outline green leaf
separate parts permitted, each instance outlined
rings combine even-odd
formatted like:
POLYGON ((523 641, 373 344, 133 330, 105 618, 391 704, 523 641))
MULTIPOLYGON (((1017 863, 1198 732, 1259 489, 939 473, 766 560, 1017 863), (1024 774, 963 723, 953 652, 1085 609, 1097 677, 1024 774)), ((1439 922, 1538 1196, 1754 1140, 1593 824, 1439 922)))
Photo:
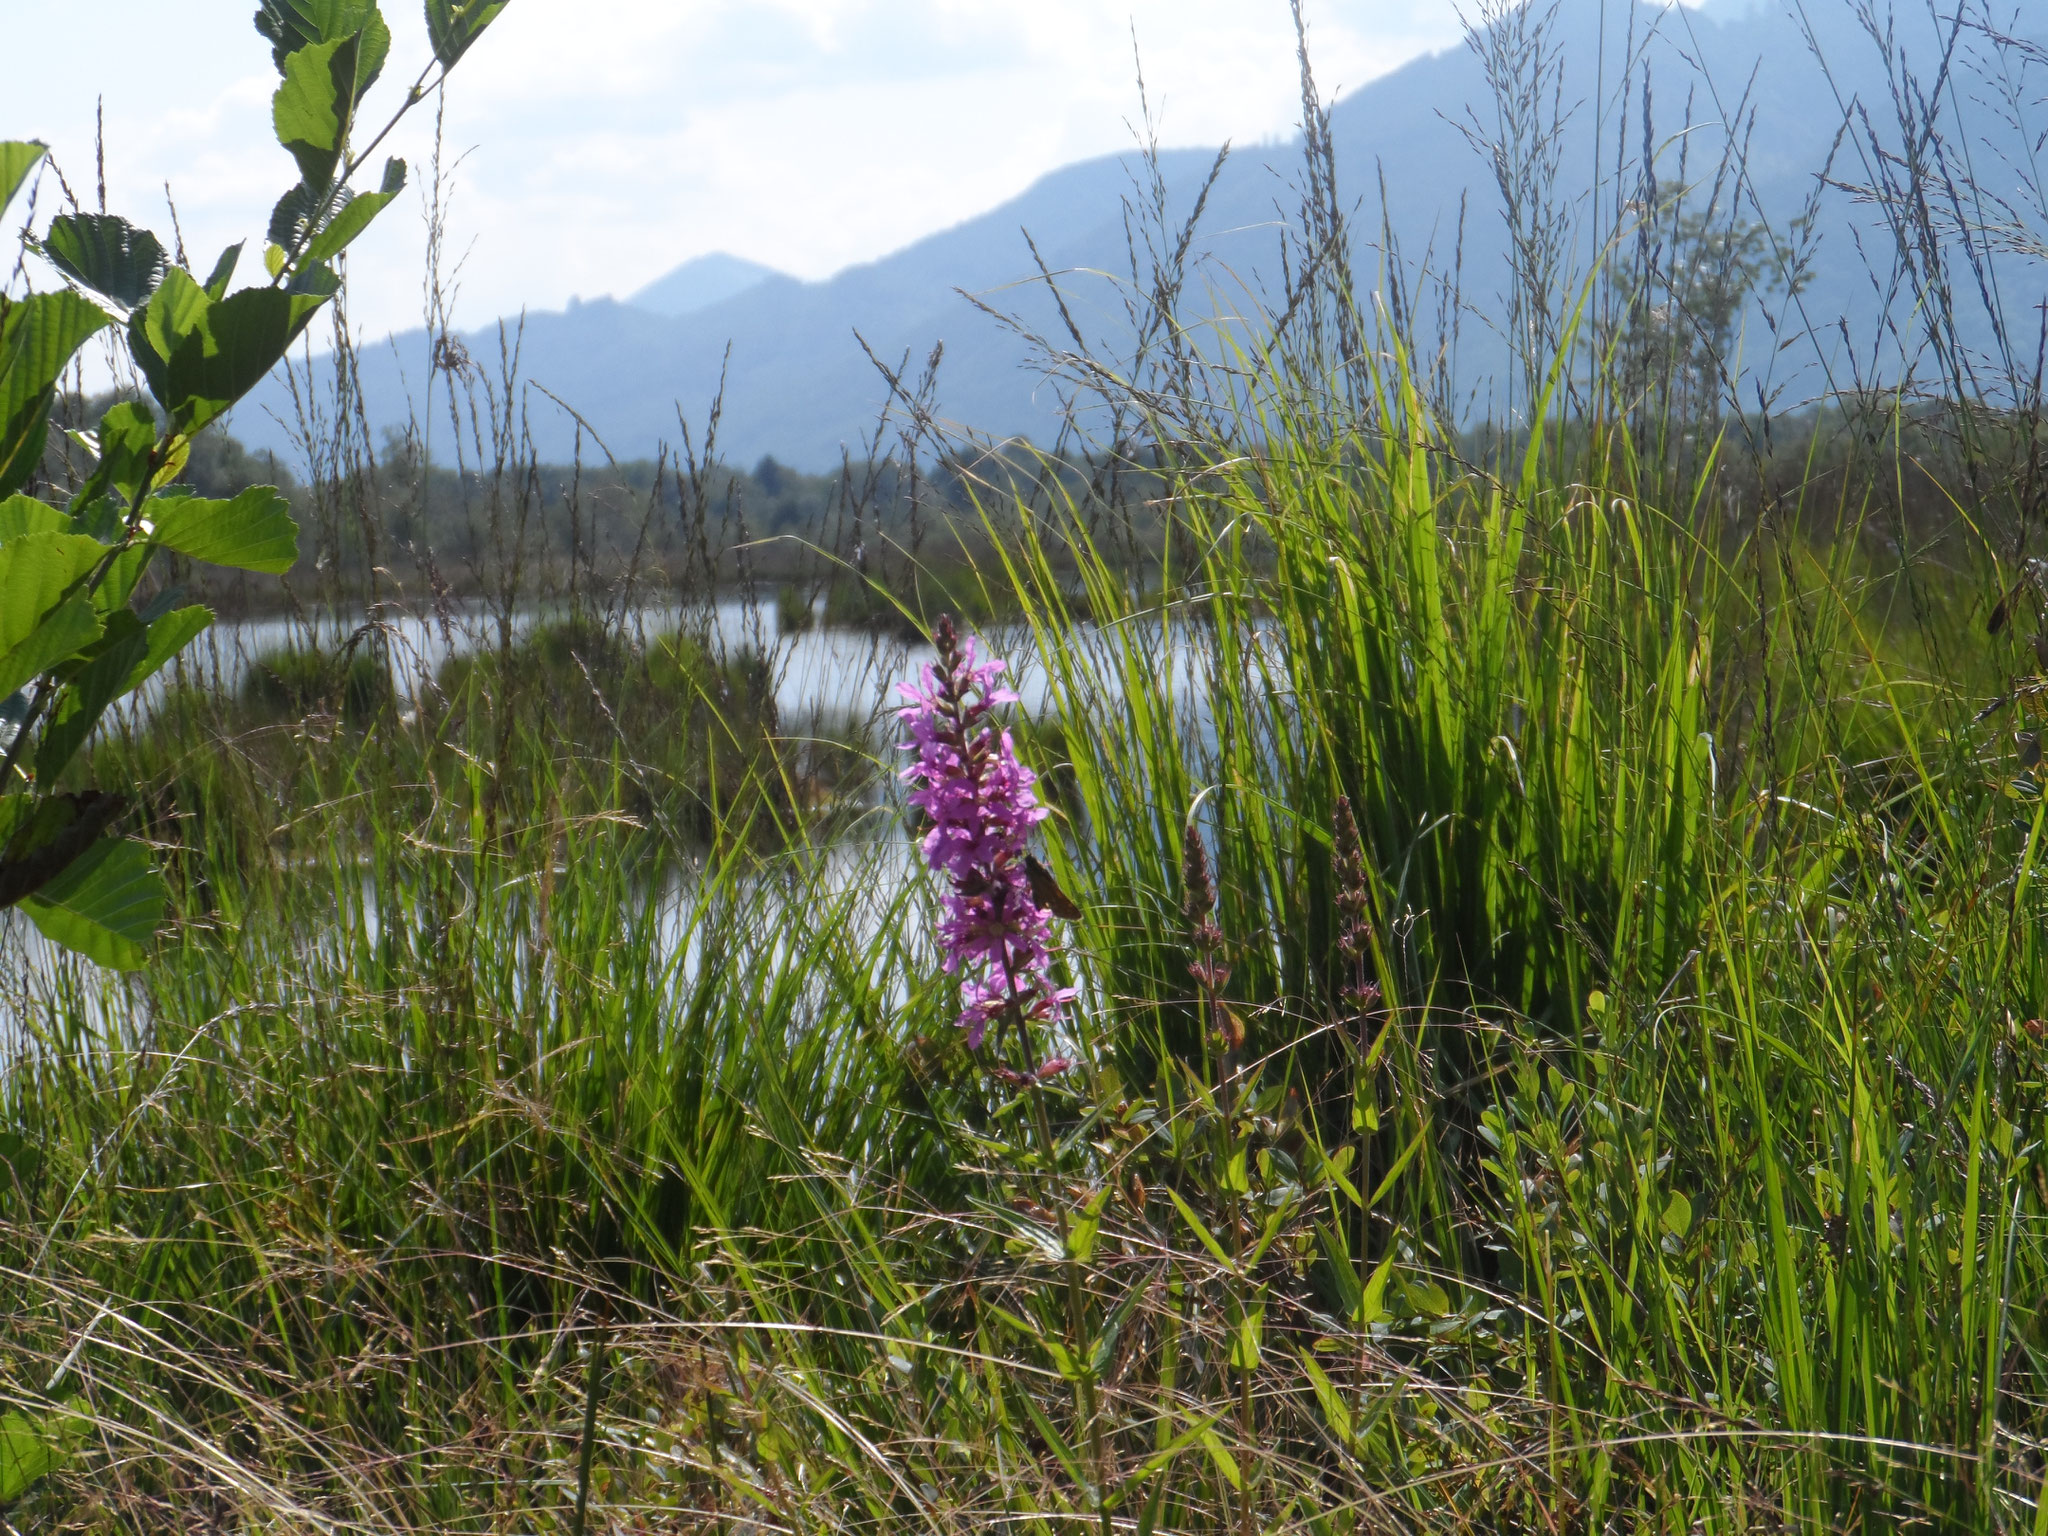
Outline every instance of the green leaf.
POLYGON ((1166 1468, 1189 1446, 1203 1439, 1205 1434, 1213 1434, 1213 1420, 1195 1420, 1169 1443, 1163 1446, 1130 1476, 1130 1484, 1140 1485, 1166 1468))
POLYGON ((149 625, 147 650, 127 679, 123 692, 132 691, 166 665, 212 624, 214 615, 202 605, 191 605, 166 614, 149 625))
POLYGON ((359 99, 378 76, 387 58, 391 39, 388 26, 372 0, 265 0, 254 21, 258 32, 273 43, 273 60, 280 73, 285 73, 290 55, 312 44, 341 41, 363 33, 363 40, 357 64, 356 94, 359 99))
POLYGON ((10 907, 38 894, 75 862, 126 809, 128 802, 121 796, 97 792, 33 796, 18 794, 0 800, 0 908, 10 907))
POLYGON ((1079 1381, 1082 1375, 1078 1362, 1062 1340, 1049 1335, 1039 1335, 1039 1342, 1051 1358, 1055 1369, 1064 1380, 1079 1381))
POLYGON ((16 539, 32 533, 68 533, 74 528, 72 519, 62 511, 27 495, 18 494, 0 500, 0 547, 16 539))
MULTIPOLYGON (((182 268, 175 268, 166 273, 165 279, 138 318, 140 335, 148 350, 160 363, 165 363, 189 337, 202 333, 214 302, 208 292, 182 268)), ((131 319, 131 333, 137 329, 137 322, 131 319)))
POLYGON ((157 444, 157 420, 144 404, 130 401, 116 405, 103 415, 98 432, 89 445, 100 461, 80 494, 89 500, 110 489, 117 491, 131 506, 139 501, 151 471, 151 459, 157 444))
POLYGON ((316 263, 302 263, 287 288, 291 303, 287 345, 296 341, 319 310, 340 288, 340 279, 330 267, 316 263))
POLYGON ((0 1412, 0 1508, 18 1502, 39 1481, 62 1466, 69 1457, 58 1436, 47 1433, 40 1423, 17 1411, 0 1412))
POLYGON ((1102 1212, 1108 1197, 1109 1189, 1106 1185, 1069 1224, 1066 1242, 1066 1253, 1074 1262, 1085 1265, 1091 1262, 1099 1236, 1102 1212))
POLYGON ((1076 1486, 1087 1486, 1087 1481, 1080 1459, 1066 1438, 1039 1405, 1035 1394, 1027 1390, 1019 1392, 1019 1397, 1038 1430, 1070 1479, 1076 1486))
POLYGON ((289 252, 301 249, 317 232, 341 213, 355 195, 346 187, 323 190, 300 182, 286 192, 274 206, 267 229, 268 239, 277 250, 276 258, 265 257, 273 279, 281 273, 289 260, 289 252))
POLYGON ((1169 1185, 1166 1189, 1170 1199, 1191 1231, 1225 1270, 1235 1273, 1235 1266, 1217 1240, 1179 1193, 1169 1185))
POLYGON ((1451 1300, 1441 1285, 1425 1278, 1407 1280, 1404 1288, 1405 1296, 1411 1311, 1425 1317, 1439 1319, 1449 1315, 1452 1309, 1451 1300))
POLYGON ((210 298, 217 303, 225 298, 246 242, 238 242, 224 250, 218 259, 204 286, 210 298))
POLYGON ((161 282, 170 262, 158 237, 115 215, 82 213, 62 215, 53 220, 43 244, 44 255, 67 277, 129 309, 143 302, 161 282))
POLYGON ((123 536, 128 509, 119 497, 107 493, 88 497, 82 493, 67 504, 75 532, 89 536, 105 545, 111 544, 123 536))
POLYGON ((156 546, 144 542, 129 545, 112 559, 93 596, 96 609, 104 615, 126 610, 135 589, 157 552, 156 546))
POLYGON ((1299 1350, 1299 1357, 1307 1373, 1327 1425, 1340 1445, 1350 1446, 1353 1435, 1352 1419, 1348 1407, 1328 1376, 1306 1350, 1299 1350))
POLYGON ((292 296, 267 288, 243 290, 214 306, 209 313, 205 344, 188 339, 170 361, 169 378, 174 400, 173 425, 188 436, 224 412, 265 377, 283 357, 290 340, 293 311, 292 296))
POLYGON ((1236 1460, 1212 1426, 1205 1425, 1198 1437, 1219 1472, 1233 1489, 1241 1490, 1243 1485, 1241 1471, 1236 1460))
POLYGON ((403 160, 394 158, 387 161, 382 186, 379 192, 356 195, 332 218, 307 247, 303 260, 307 262, 325 262, 340 254, 403 189, 406 179, 406 166, 403 160))
POLYGON ((77 293, 67 292, 36 295, 13 302, 0 299, 0 390, 0 497, 19 489, 40 464, 47 438, 47 424, 56 382, 81 346, 111 321, 109 315, 77 293))
POLYGON ((445 68, 453 65, 503 10, 508 0, 426 0, 425 13, 431 42, 437 59, 445 68))
POLYGON ((0 697, 12 692, 69 659, 101 638, 102 623, 91 600, 82 594, 63 601, 43 618, 19 644, 0 656, 0 697))
POLYGON ((1244 1260, 1244 1268, 1255 1269, 1278 1235, 1287 1217, 1293 1213, 1295 1202, 1289 1198, 1274 1206, 1269 1213, 1262 1227, 1261 1234, 1250 1253, 1244 1260))
POLYGON ((0 1190, 19 1189, 32 1183, 42 1166, 43 1154, 35 1142, 17 1133, 0 1131, 0 1190))
POLYGON ((126 838, 108 837, 97 842, 35 896, 22 903, 22 908, 48 939, 112 969, 133 970, 144 964, 145 948, 161 924, 166 903, 166 889, 144 845, 126 838))
POLYGON ((20 643, 81 577, 87 574, 108 551, 98 541, 80 534, 38 530, 24 533, 0 545, 0 654, 20 643))
POLYGON ((74 757, 115 698, 127 690, 129 678, 149 650, 149 633, 137 618, 123 610, 108 621, 107 632, 98 652, 69 683, 56 713, 43 733, 35 760, 37 779, 46 784, 53 782, 74 757))
POLYGON ((1106 1373, 1113 1361, 1116 1344, 1123 1329, 1146 1295, 1146 1286, 1132 1285, 1107 1318, 1097 1339, 1090 1360, 1090 1369, 1098 1378, 1106 1373))
POLYGON ((1232 1368, 1244 1371, 1254 1371, 1259 1367, 1262 1355, 1264 1304, 1259 1303, 1243 1307, 1234 1321, 1228 1362, 1232 1368))
MULTIPOLYGON (((50 531, 27 532, 0 545, 0 658, 8 657, 25 643, 78 582, 106 555, 106 547, 87 536, 50 531)), ((0 689, 0 698, 20 686, 24 679, 18 678, 0 689)))
POLYGON ((54 402, 54 390, 46 390, 41 397, 18 417, 0 425, 0 494, 17 490, 26 484, 41 463, 48 441, 48 421, 54 402))
POLYGON ((1661 1220, 1664 1230, 1673 1236, 1682 1239, 1689 1230, 1692 1220, 1692 1210, 1688 1198, 1680 1191, 1672 1190, 1661 1220))
POLYGON ((274 487, 254 487, 226 502, 184 497, 163 497, 151 503, 155 543, 207 563, 270 574, 286 574, 297 560, 297 526, 289 514, 289 503, 274 487))
POLYGON ((248 288, 217 303, 188 275, 174 267, 148 306, 130 319, 130 345, 158 402, 170 413, 174 430, 188 437, 222 414, 271 370, 289 346, 294 301, 290 295, 272 288, 248 288))
POLYGON ((1391 1314, 1385 1303, 1385 1296, 1394 1266, 1394 1255, 1390 1253, 1375 1268, 1368 1280, 1360 1299, 1359 1323, 1366 1325, 1389 1320, 1391 1314))
POLYGON ((0 141, 0 212, 4 212, 6 206, 18 191, 32 169, 40 162, 47 151, 47 146, 37 141, 0 141))
POLYGON ((308 45, 289 54, 284 63, 284 79, 273 98, 273 121, 278 143, 293 155, 305 186, 322 190, 332 186, 357 101, 356 68, 359 52, 357 35, 308 45))

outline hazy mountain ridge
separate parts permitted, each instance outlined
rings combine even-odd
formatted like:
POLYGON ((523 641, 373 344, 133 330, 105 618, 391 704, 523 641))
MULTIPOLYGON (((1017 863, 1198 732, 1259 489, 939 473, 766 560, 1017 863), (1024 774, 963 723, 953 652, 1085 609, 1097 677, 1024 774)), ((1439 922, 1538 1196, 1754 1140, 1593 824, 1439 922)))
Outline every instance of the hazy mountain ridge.
MULTIPOLYGON (((652 456, 658 442, 677 440, 677 406, 699 423, 726 372, 720 453, 738 463, 768 454, 803 468, 826 468, 871 429, 887 391, 855 333, 893 365, 907 355, 914 371, 941 341, 940 414, 989 434, 1047 436, 1053 424, 1053 397, 1020 340, 957 293, 964 289, 1054 335, 1060 323, 1021 232, 1029 228, 1083 326, 1114 356, 1125 321, 1114 274, 1128 268, 1125 204, 1144 168, 1130 153, 1065 166, 997 209, 821 282, 801 282, 734 258, 698 258, 622 304, 606 299, 504 322, 519 348, 523 374, 574 406, 620 458, 652 456)), ((1594 0, 1571 0, 1558 24, 1570 115, 1560 143, 1559 196, 1574 201, 1642 132, 1605 114, 1620 59, 1636 48, 1646 64, 1661 183, 1709 175, 1726 139, 1718 120, 1745 99, 1754 208, 1782 228, 1808 203, 1850 96, 1866 100, 1881 124, 1891 108, 1882 64, 1846 4, 1809 6, 1829 68, 1824 73, 1797 22, 1775 6, 1739 12, 1613 8, 1603 44, 1594 0), (1689 100, 1693 128, 1679 135, 1689 100)), ((1465 315, 1457 363, 1461 384, 1482 412, 1508 355, 1487 321, 1506 282, 1507 242, 1492 171, 1462 128, 1491 124, 1492 108, 1479 58, 1462 47, 1417 59, 1339 101, 1331 116, 1340 177, 1353 215, 1361 284, 1372 286, 1383 263, 1376 236, 1386 226, 1409 267, 1431 249, 1444 268, 1462 226, 1465 315)), ((1278 222, 1295 208, 1296 147, 1290 145, 1233 155, 1212 193, 1198 246, 1207 263, 1189 285, 1192 312, 1227 314, 1248 298, 1255 304, 1277 274, 1278 222)), ((1871 280, 1857 251, 1852 200, 1836 191, 1822 199, 1822 258, 1790 323, 1831 337, 1838 318, 1874 319, 1871 280)), ((429 341, 417 331, 363 350, 362 375, 374 427, 405 419, 405 382, 425 378, 429 341)), ((1749 343, 1795 398, 1823 387, 1811 350, 1759 331, 1749 343)), ((1177 148, 1161 158, 1172 218, 1184 215, 1216 152, 1177 148)), ((240 413, 235 430, 256 445, 283 447, 281 389, 274 384, 240 413)), ((533 397, 530 419, 543 456, 565 459, 575 446, 575 423, 544 397, 533 397)), ((501 341, 495 323, 464 335, 471 355, 492 371, 501 341)), ((1848 181, 1863 175, 1852 148, 1834 174, 1848 181)))
POLYGON ((673 317, 695 313, 725 301, 768 280, 783 276, 773 268, 722 252, 714 252, 690 260, 631 296, 626 302, 633 307, 673 317))

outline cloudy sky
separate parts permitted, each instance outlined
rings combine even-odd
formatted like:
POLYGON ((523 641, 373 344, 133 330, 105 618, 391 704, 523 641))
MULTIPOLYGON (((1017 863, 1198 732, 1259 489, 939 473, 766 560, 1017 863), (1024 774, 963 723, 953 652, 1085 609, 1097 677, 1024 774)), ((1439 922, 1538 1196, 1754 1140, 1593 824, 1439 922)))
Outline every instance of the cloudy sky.
MULTIPOLYGON (((514 0, 448 88, 445 142, 456 159, 451 237, 465 255, 458 318, 466 323, 603 294, 626 295, 694 255, 725 249, 803 277, 822 277, 994 206, 1058 165, 1129 146, 1137 105, 1131 38, 1134 29, 1162 139, 1170 145, 1252 142, 1292 132, 1299 111, 1287 0, 514 0)), ((93 97, 104 96, 109 207, 169 237, 168 181, 194 265, 246 235, 257 250, 269 207, 294 174, 268 132, 273 66, 250 22, 255 0, 0 0, 12 46, 49 66, 18 73, 0 103, 0 137, 47 140, 80 197, 93 199, 93 97)), ((1307 0, 1319 75, 1326 90, 1355 87, 1420 53, 1457 43, 1455 0, 1307 0)), ((414 195, 358 246, 351 277, 355 320, 373 333, 418 322, 423 219, 414 195)), ((384 0, 396 40, 377 106, 385 111, 428 53, 414 0, 384 0)), ((421 168, 431 156, 430 107, 394 135, 393 148, 421 168)))

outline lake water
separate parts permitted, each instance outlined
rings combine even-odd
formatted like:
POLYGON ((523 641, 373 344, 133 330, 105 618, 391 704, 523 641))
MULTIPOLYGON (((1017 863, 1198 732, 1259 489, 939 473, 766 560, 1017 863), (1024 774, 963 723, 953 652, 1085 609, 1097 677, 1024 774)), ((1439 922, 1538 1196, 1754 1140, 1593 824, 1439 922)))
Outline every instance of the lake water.
MULTIPOLYGON (((899 703, 895 687, 931 658, 931 649, 890 636, 816 627, 780 634, 774 610, 727 600, 710 609, 653 603, 627 612, 618 625, 641 643, 682 629, 728 655, 758 650, 769 658, 779 712, 787 730, 801 732, 804 720, 876 720, 899 703)), ((500 632, 495 616, 474 605, 441 618, 396 611, 381 613, 372 627, 361 613, 251 619, 217 624, 131 706, 145 715, 170 684, 181 681, 233 691, 258 658, 282 649, 315 647, 336 653, 354 637, 387 659, 400 698, 418 701, 448 660, 498 645, 500 632)), ((66 990, 68 1011, 98 1021, 134 1018, 135 999, 124 978, 63 960, 20 913, 0 912, 0 1054, 27 1011, 47 1008, 51 986, 66 990)), ((1044 712, 1050 689, 1026 633, 995 634, 992 648, 1009 659, 1022 712, 1044 712)), ((1203 697, 1201 645, 1183 636, 1170 647, 1160 646, 1159 662, 1185 701, 1203 697)), ((664 923, 687 954, 688 881, 682 878, 655 895, 664 923)), ((882 866, 895 878, 908 878, 915 866, 909 839, 878 824, 866 832, 896 845, 882 866)), ((561 611, 526 608, 508 620, 515 639, 561 611)), ((1105 664, 1097 674, 1105 680, 1099 707, 1117 707, 1116 667, 1105 664)), ((1200 737, 1212 737, 1204 712, 1195 709, 1186 724, 1200 737)), ((874 880, 881 871, 868 859, 848 862, 874 880)), ((1110 638, 1101 631, 1081 632, 1084 647, 1110 638)), ((1142 637, 1156 644, 1162 639, 1156 626, 1142 637)))
MULTIPOLYGON (((639 644, 680 631, 701 638, 715 655, 766 654, 774 678, 778 711, 786 721, 815 717, 863 719, 899 703, 895 687, 933 657, 931 647, 865 631, 814 626, 788 634, 780 631, 775 608, 728 600, 711 606, 650 603, 629 609, 613 623, 639 644)), ((388 608, 372 622, 362 612, 220 621, 142 692, 137 702, 145 712, 165 688, 180 679, 232 692, 257 658, 290 647, 338 652, 352 640, 382 648, 400 698, 415 701, 430 690, 440 669, 454 658, 497 647, 500 637, 499 618, 479 604, 455 606, 445 622, 435 615, 388 608)), ((1045 676, 1034 664, 1028 634, 997 635, 1012 670, 1011 683, 1026 710, 1043 707, 1047 693, 1045 676)), ((506 624, 515 640, 564 613, 560 608, 527 607, 513 611, 506 624)))

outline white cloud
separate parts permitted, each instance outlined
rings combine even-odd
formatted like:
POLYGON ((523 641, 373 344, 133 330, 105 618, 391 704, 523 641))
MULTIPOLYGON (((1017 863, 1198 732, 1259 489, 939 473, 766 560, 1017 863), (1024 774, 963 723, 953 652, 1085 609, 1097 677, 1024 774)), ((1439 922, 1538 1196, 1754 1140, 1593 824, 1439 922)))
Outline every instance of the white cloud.
MULTIPOLYGON (((992 207, 1060 164, 1128 147, 1138 107, 1130 46, 1135 27, 1156 122, 1168 145, 1258 141, 1291 132, 1298 118, 1296 63, 1286 0, 677 0, 517 0, 457 71, 447 99, 446 143, 467 154, 458 172, 451 235, 466 250, 461 317, 468 320, 638 287, 691 256, 723 248, 807 277, 823 276, 992 207)), ((93 96, 106 97, 109 206, 168 232, 162 183, 170 181, 194 262, 261 230, 292 169, 269 135, 270 60, 248 23, 253 0, 187 0, 171 24, 155 0, 97 0, 89 7, 8 0, 10 38, 48 66, 13 82, 0 110, 0 136, 48 138, 80 197, 92 198, 93 96)), ((1312 42, 1325 89, 1351 88, 1459 35, 1452 0, 1311 0, 1312 42)), ((354 317, 372 332, 417 321, 423 234, 415 200, 361 243, 352 275, 354 317)), ((395 36, 387 97, 425 56, 424 30, 411 6, 386 5, 395 36)), ((418 167, 431 151, 432 112, 422 109, 391 142, 418 167)))

